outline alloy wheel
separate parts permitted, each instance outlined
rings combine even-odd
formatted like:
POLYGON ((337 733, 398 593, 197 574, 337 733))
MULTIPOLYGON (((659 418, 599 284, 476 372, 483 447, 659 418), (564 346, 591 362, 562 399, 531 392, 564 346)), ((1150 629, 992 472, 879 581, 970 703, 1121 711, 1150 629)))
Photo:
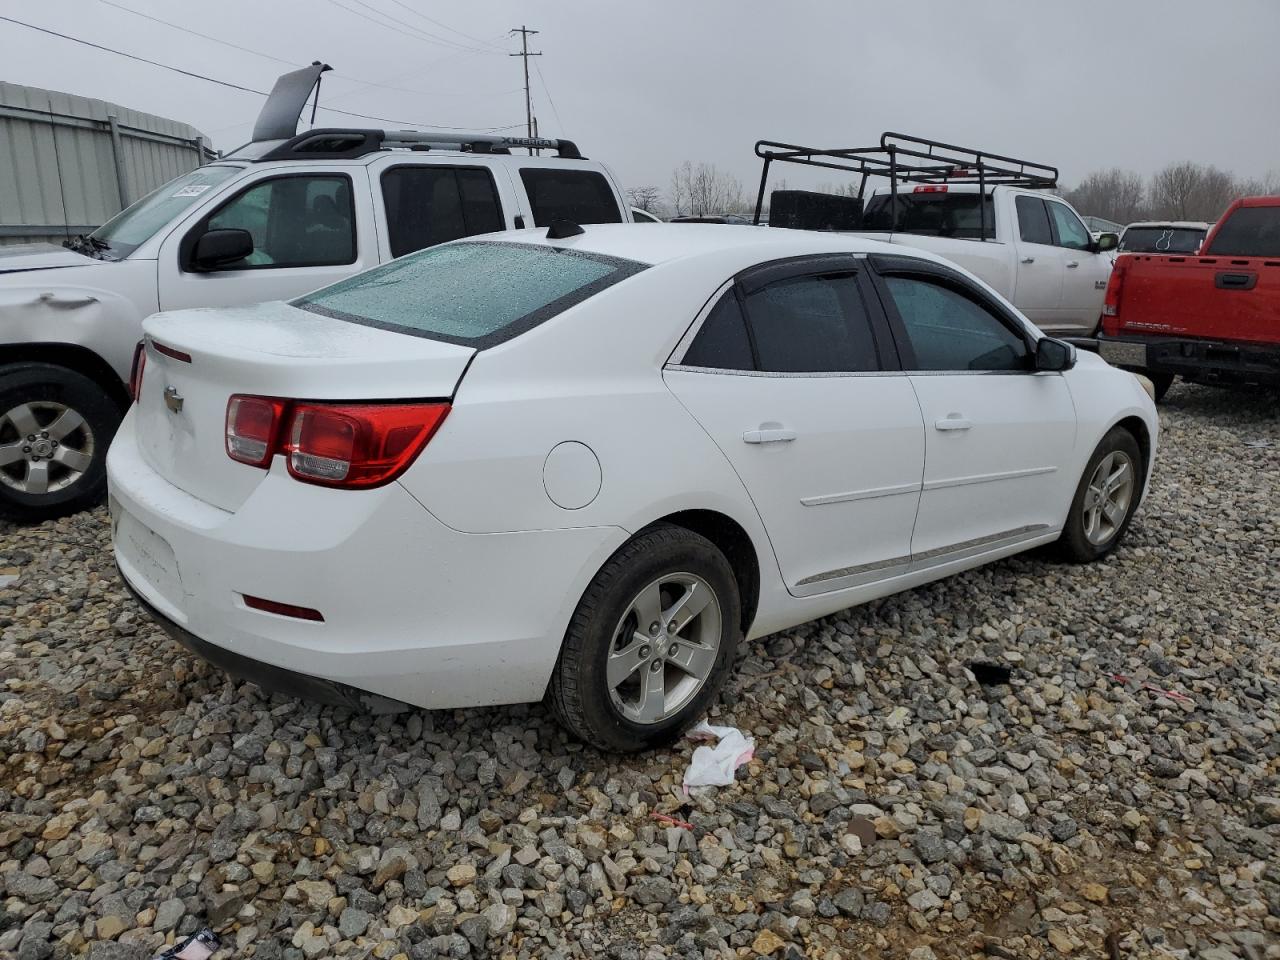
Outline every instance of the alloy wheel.
POLYGON ((1116 536, 1123 524, 1131 506, 1135 487, 1135 470, 1133 461, 1125 452, 1117 450, 1109 453, 1099 462, 1090 479, 1086 490, 1083 507, 1084 533, 1090 543, 1101 547, 1116 536))
POLYGON ((84 418, 78 412, 59 402, 41 400, 20 403, 0 415, 0 483, 21 493, 31 495, 45 495, 65 489, 79 480, 89 468, 94 458, 95 440, 93 432, 84 418))
POLYGON ((638 724, 654 724, 680 711, 699 691, 713 672, 719 651, 722 624, 719 600, 706 580, 696 575, 682 572, 663 576, 647 585, 632 601, 615 629, 606 671, 611 700, 623 717, 638 724))

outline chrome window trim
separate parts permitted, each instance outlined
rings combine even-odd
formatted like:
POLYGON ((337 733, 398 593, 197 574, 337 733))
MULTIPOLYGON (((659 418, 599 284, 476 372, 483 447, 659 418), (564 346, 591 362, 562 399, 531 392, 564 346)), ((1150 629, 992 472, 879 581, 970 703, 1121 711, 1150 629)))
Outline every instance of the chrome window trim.
POLYGON ((666 370, 673 371, 705 374, 765 378, 801 378, 805 379, 826 378, 839 378, 905 376, 906 372, 898 370, 887 371, 807 372, 736 370, 704 367, 676 363, 667 365, 666 370))

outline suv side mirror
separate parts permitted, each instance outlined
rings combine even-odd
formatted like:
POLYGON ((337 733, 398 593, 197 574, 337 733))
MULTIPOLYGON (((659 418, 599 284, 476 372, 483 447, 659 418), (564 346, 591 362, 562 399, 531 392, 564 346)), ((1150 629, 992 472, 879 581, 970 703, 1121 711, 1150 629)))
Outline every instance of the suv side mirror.
POLYGON ((1072 345, 1054 338, 1044 337, 1037 341, 1035 356, 1035 370, 1046 372, 1059 372, 1071 369, 1076 364, 1076 348, 1072 345))
POLYGON ((229 265, 244 259, 253 253, 254 249, 253 237, 247 230, 235 228, 209 230, 200 237, 196 244, 193 256, 193 264, 199 269, 208 270, 229 265))
POLYGON ((1110 232, 1106 232, 1100 234, 1093 246, 1096 253, 1106 252, 1115 249, 1119 246, 1120 239, 1118 234, 1110 232))

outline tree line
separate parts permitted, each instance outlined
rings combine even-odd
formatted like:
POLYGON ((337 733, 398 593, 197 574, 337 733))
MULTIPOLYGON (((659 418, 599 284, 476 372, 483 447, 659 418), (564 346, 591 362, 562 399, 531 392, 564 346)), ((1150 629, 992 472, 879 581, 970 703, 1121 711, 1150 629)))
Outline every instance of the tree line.
MULTIPOLYGON (((1077 186, 1060 191, 1082 215, 1099 217, 1123 224, 1154 219, 1216 221, 1235 197, 1255 195, 1280 195, 1280 169, 1260 178, 1245 178, 1211 165, 1185 161, 1172 164, 1146 178, 1136 172, 1113 167, 1088 174, 1077 186)), ((686 161, 674 170, 666 192, 652 184, 627 189, 630 204, 661 216, 725 214, 750 214, 754 207, 754 196, 748 196, 740 179, 711 163, 686 161)), ((848 193, 848 187, 826 185, 817 188, 825 192, 848 193)), ((772 184, 771 189, 786 189, 785 180, 772 184)))

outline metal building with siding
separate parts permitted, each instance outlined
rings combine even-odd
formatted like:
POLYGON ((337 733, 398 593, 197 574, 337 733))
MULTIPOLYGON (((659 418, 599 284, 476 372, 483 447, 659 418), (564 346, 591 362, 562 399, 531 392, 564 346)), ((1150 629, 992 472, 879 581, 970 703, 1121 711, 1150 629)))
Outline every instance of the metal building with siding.
POLYGON ((0 245, 43 241, 58 242, 73 235, 90 232, 124 207, 173 178, 216 157, 206 137, 188 125, 102 101, 54 91, 0 82, 0 245))

